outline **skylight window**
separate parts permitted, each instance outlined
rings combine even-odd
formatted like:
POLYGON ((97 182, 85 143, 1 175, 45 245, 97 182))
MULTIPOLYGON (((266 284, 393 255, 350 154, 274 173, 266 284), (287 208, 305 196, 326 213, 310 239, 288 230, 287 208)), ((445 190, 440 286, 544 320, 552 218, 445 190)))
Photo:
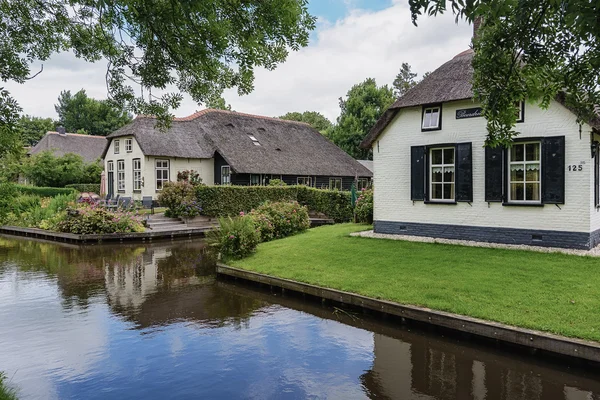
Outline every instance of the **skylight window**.
POLYGON ((256 137, 250 134, 248 134, 248 136, 252 141, 255 146, 261 146, 261 145, 256 137))

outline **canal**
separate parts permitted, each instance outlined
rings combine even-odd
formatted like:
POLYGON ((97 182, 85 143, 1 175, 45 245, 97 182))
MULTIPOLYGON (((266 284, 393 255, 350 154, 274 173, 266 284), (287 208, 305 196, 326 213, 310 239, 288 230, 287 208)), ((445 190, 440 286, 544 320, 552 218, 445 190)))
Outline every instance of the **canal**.
POLYGON ((4 371, 23 399, 188 399, 302 399, 306 398, 369 399, 580 400, 600 400, 600 374, 595 369, 563 365, 514 352, 387 321, 217 279, 200 241, 82 247, 0 236, 0 371, 4 371))

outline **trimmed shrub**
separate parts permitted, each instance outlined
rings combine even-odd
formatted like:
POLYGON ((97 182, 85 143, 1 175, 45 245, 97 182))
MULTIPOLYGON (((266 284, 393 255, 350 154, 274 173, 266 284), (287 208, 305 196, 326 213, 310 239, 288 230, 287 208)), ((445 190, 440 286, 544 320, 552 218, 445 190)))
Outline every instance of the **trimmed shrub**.
POLYGON ((89 192, 93 193, 100 194, 101 186, 100 184, 71 184, 64 186, 67 188, 71 188, 81 193, 85 192, 89 192))
POLYGON ((35 195, 41 197, 54 197, 58 195, 67 195, 77 192, 72 188, 65 188, 45 187, 41 187, 22 185, 15 185, 17 190, 22 194, 28 194, 35 195))
POLYGON ((372 224, 373 222, 373 196, 374 194, 373 189, 363 189, 359 196, 357 200, 355 212, 357 222, 372 224))
POLYGON ((210 231, 207 235, 209 245, 219 252, 224 260, 231 259, 241 259, 255 252, 257 246, 260 241, 260 232, 256 227, 251 217, 243 215, 235 218, 227 217, 223 217, 219 218, 219 222, 220 228, 210 231))
POLYGON ((167 207, 168 209, 165 213, 166 216, 175 217, 179 216, 180 209, 183 204, 191 203, 195 198, 195 186, 186 181, 179 181, 177 182, 166 182, 158 197, 158 201, 162 207, 167 207))
POLYGON ((322 213, 338 222, 347 222, 353 220, 353 210, 351 204, 350 192, 317 189, 304 186, 226 186, 201 186, 196 188, 196 196, 203 209, 201 214, 214 217, 239 215, 240 212, 248 212, 259 207, 266 202, 285 202, 296 201, 312 212, 322 213))
POLYGON ((0 221, 4 219, 7 215, 7 214, 11 212, 14 198, 19 194, 15 185, 11 183, 6 182, 4 183, 0 183, 0 221))
POLYGON ((269 182, 269 186, 287 186, 287 185, 283 180, 279 179, 271 179, 269 182))
POLYGON ((307 208, 294 201, 294 202, 265 203, 250 213, 250 215, 261 234, 261 241, 264 242, 293 235, 306 230, 310 227, 310 222, 307 208))
POLYGON ((144 232, 145 230, 141 218, 129 212, 111 211, 101 207, 92 207, 84 205, 76 209, 72 209, 64 211, 51 222, 49 222, 49 228, 62 232, 78 234, 98 234, 121 233, 144 232))

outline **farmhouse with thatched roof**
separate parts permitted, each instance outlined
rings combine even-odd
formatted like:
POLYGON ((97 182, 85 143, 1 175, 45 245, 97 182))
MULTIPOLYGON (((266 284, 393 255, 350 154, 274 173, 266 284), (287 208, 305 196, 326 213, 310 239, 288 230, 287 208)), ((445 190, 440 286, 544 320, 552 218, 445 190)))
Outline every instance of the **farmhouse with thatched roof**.
POLYGON ((473 100, 472 81, 472 49, 459 54, 433 72, 390 107, 372 129, 362 145, 373 150, 376 190, 374 204, 374 232, 480 241, 587 249, 600 244, 600 184, 598 147, 600 140, 600 123, 597 119, 580 125, 574 113, 564 106, 561 98, 551 102, 547 110, 526 102, 521 103, 516 131, 521 132, 510 148, 484 148, 487 130, 480 106, 473 100))
POLYGON ((280 179, 289 184, 300 184, 320 188, 349 189, 357 176, 360 185, 366 186, 373 175, 370 171, 324 137, 309 125, 304 123, 222 110, 207 109, 183 118, 175 118, 168 131, 162 132, 155 127, 157 120, 152 117, 140 116, 110 135, 103 154, 107 176, 107 193, 136 198, 144 196, 156 197, 164 182, 176 180, 178 171, 197 170, 204 184, 266 185, 273 179, 280 179))
POLYGON ((92 163, 100 160, 107 142, 105 137, 101 136, 96 136, 68 133, 64 132, 64 128, 59 128, 61 132, 47 132, 45 136, 34 146, 28 151, 28 155, 34 155, 44 151, 51 151, 56 156, 63 156, 69 153, 80 155, 86 163, 92 163))

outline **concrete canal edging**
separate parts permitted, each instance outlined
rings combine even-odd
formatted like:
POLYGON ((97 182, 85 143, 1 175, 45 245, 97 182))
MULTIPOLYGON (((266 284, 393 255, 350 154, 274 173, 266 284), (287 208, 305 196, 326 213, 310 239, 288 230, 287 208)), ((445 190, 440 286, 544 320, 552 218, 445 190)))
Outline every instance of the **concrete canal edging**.
POLYGON ((35 238, 59 242, 85 244, 109 242, 143 242, 155 240, 171 239, 203 236, 214 227, 205 227, 171 230, 150 231, 138 233, 89 234, 76 234, 55 232, 36 228, 27 228, 8 226, 0 226, 0 234, 4 234, 25 237, 35 238))
POLYGON ((520 328, 498 323, 416 306, 404 305, 390 301, 382 300, 342 291, 275 277, 228 266, 217 263, 217 274, 256 283, 273 286, 283 289, 369 310, 400 317, 428 324, 521 346, 544 351, 558 355, 572 357, 589 361, 600 363, 600 343, 565 337, 528 329, 520 328))

